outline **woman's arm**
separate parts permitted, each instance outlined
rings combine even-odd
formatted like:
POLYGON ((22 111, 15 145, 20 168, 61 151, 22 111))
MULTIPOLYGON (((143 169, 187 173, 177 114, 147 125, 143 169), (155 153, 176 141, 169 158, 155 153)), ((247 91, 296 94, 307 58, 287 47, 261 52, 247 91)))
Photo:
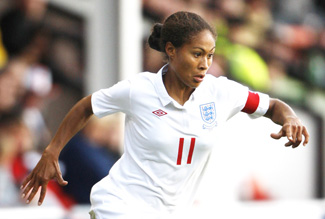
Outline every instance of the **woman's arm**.
POLYGON ((61 172, 59 167, 58 160, 61 151, 70 139, 79 131, 85 126, 87 122, 93 114, 91 103, 91 95, 90 95, 80 100, 77 104, 75 104, 65 117, 62 122, 57 131, 57 132, 50 143, 44 151, 40 160, 36 166, 30 174, 26 178, 22 183, 21 189, 23 190, 22 195, 23 198, 28 195, 26 203, 28 203, 33 199, 37 192, 40 186, 41 187, 41 191, 39 200, 37 204, 41 205, 45 197, 47 184, 52 179, 56 179, 60 185, 65 186, 68 182, 63 180, 61 172))
POLYGON ((309 134, 306 128, 302 123, 293 110, 287 104, 280 100, 271 98, 269 108, 265 116, 266 117, 270 118, 273 122, 282 126, 281 130, 277 133, 271 133, 271 137, 275 139, 279 139, 286 136, 289 141, 284 146, 291 146, 294 148, 299 146, 303 139, 303 135, 305 138, 303 144, 304 146, 308 143, 309 139, 309 134))

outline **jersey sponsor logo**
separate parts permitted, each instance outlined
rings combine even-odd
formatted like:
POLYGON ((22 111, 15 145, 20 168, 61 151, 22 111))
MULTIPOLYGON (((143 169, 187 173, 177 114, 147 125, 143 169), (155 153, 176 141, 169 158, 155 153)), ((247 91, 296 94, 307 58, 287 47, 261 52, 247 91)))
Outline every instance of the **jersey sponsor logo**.
POLYGON ((152 113, 159 117, 163 116, 167 114, 168 113, 160 109, 157 110, 153 111, 152 113))

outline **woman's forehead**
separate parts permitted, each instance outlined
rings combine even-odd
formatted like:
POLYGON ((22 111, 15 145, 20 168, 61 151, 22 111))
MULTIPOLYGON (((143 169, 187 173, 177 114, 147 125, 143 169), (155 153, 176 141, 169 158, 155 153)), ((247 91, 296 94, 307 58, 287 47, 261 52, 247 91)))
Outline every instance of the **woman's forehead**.
POLYGON ((210 47, 211 49, 215 47, 215 42, 216 40, 213 34, 208 30, 204 30, 194 35, 190 38, 188 40, 185 44, 189 46, 200 47, 204 46, 205 47, 210 47))

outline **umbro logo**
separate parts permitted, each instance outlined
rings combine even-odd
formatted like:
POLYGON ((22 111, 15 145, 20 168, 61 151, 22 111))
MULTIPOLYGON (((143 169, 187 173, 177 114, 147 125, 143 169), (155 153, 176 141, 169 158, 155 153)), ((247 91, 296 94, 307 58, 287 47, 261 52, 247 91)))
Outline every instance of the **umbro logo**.
POLYGON ((152 113, 158 116, 158 117, 163 116, 167 114, 168 113, 160 109, 153 111, 152 113))

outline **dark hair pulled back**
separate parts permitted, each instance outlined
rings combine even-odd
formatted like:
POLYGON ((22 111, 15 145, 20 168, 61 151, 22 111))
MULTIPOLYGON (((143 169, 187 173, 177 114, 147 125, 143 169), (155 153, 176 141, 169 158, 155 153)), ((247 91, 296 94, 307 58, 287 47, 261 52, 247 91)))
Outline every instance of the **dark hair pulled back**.
POLYGON ((195 36, 199 33, 204 30, 208 30, 216 37, 215 31, 203 18, 198 15, 194 13, 180 11, 182 12, 177 12, 171 15, 165 20, 163 24, 157 23, 153 26, 151 34, 148 39, 148 43, 151 48, 161 52, 165 52, 165 46, 167 42, 170 42, 177 48, 181 47, 184 43, 188 42, 195 36))

